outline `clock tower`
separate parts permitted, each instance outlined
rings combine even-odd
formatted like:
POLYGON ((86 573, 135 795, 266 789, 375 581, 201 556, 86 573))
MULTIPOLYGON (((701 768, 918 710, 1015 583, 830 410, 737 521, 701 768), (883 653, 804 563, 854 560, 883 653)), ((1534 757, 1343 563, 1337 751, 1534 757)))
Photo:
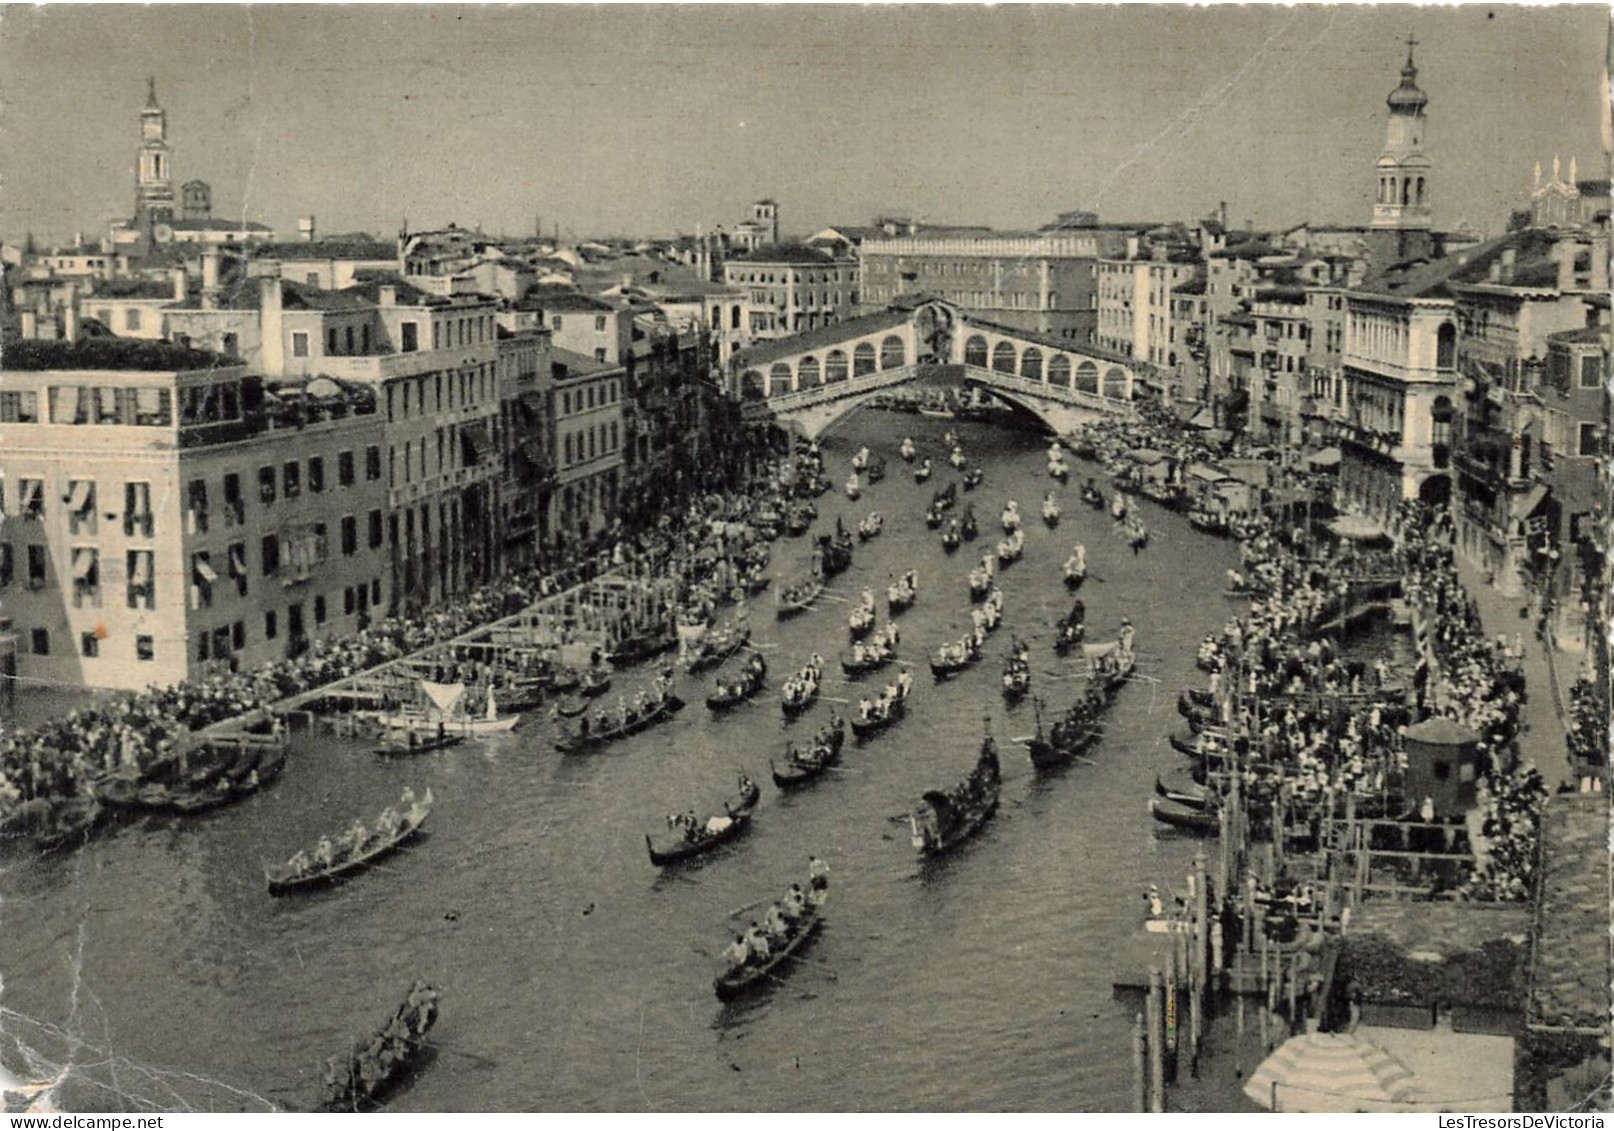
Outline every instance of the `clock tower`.
POLYGON ((166 139, 166 114, 157 102, 154 78, 148 78, 148 101, 141 114, 141 141, 137 162, 135 227, 151 240, 156 225, 170 223, 175 212, 175 197, 170 148, 166 139))

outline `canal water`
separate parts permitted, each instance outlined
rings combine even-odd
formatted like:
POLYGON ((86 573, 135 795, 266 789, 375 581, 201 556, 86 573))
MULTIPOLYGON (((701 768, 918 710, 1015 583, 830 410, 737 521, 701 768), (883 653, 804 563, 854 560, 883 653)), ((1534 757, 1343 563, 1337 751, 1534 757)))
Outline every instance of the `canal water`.
MULTIPOLYGON (((769 694, 728 716, 714 719, 702 704, 712 678, 681 680, 688 707, 675 720, 593 756, 561 758, 541 716, 512 733, 413 760, 379 760, 356 742, 303 739, 274 789, 210 817, 123 826, 75 853, 4 861, 0 923, 4 1061, 14 1072, 74 1064, 62 1098, 69 1110, 296 1107, 317 1099, 322 1060, 381 1023, 417 976, 442 989, 436 1061, 390 1103, 394 1110, 1117 1110, 1129 1103, 1129 1011, 1111 995, 1113 977, 1146 961, 1139 931, 1148 883, 1183 882, 1198 842, 1154 827, 1146 810, 1156 772, 1183 764, 1167 744, 1177 687, 1203 680, 1192 664, 1197 642, 1242 607, 1221 594, 1235 548, 1144 502, 1153 541, 1135 557, 1107 517, 1080 504, 1079 483, 1098 468, 1076 460, 1065 488, 1046 478, 1043 438, 1004 427, 864 410, 843 421, 823 445, 835 492, 821 498, 818 531, 879 509, 887 523, 810 614, 776 624, 769 593, 752 616, 771 669, 769 694), (1059 566, 1076 540, 1087 544, 1089 640, 1111 639, 1124 615, 1136 624, 1140 676, 1121 692, 1091 760, 1039 778, 1016 738, 1033 730, 1030 701, 1007 711, 997 688, 1012 634, 1032 640, 1035 693, 1060 710, 1082 690, 1052 650, 1050 624, 1069 607, 1059 566), (768 758, 824 721, 832 697, 857 698, 837 671, 850 599, 887 579, 909 567, 921 574, 919 603, 900 618, 901 650, 917 677, 906 721, 844 756, 841 771, 785 796, 768 781, 768 758), (756 912, 732 914, 803 879, 814 852, 833 869, 824 931, 757 996, 723 1007, 711 991, 717 953, 756 912), (405 784, 439 799, 422 839, 335 890, 277 899, 266 893, 261 868, 394 802, 405 784), (977 837, 945 860, 919 863, 903 816, 926 790, 956 784, 973 765, 987 716, 1005 769, 1001 809, 977 837), (966 572, 998 536, 997 516, 1010 497, 1026 515, 1026 556, 1001 574, 1006 618, 978 667, 935 686, 923 659, 969 626, 966 572), (741 840, 679 871, 652 867, 643 840, 673 810, 717 808, 742 769, 766 784, 752 828, 741 840), (922 519, 931 492, 952 478, 940 437, 951 426, 988 475, 974 499, 983 537, 949 558, 922 519), (776 687, 815 650, 831 662, 824 697, 804 719, 783 725, 776 687), (854 505, 838 489, 863 443, 888 456, 891 474, 854 505), (917 486, 895 450, 905 433, 915 437, 938 469, 932 484, 917 486), (1047 489, 1058 488, 1065 519, 1052 533, 1037 519, 1047 489)), ((805 568, 809 540, 783 538, 772 547, 776 578, 805 568)), ((649 677, 643 669, 618 674, 617 688, 631 693, 649 677)))

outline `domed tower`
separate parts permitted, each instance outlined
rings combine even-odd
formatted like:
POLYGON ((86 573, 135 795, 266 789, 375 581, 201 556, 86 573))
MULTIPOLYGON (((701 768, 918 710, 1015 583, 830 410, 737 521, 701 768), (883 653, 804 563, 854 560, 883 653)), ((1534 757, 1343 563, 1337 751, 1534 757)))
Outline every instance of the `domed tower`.
POLYGON ((1431 229, 1430 195, 1431 163, 1423 151, 1428 98, 1416 84, 1417 70, 1412 56, 1417 40, 1409 37, 1407 62, 1402 69, 1400 85, 1386 98, 1389 112, 1385 145, 1376 163, 1377 185, 1372 228, 1400 231, 1427 231, 1431 229))
POLYGON ((141 115, 141 144, 138 157, 136 195, 136 226, 150 239, 156 225, 169 223, 174 217, 175 197, 170 148, 166 140, 166 115, 158 103, 155 92, 155 81, 152 77, 148 82, 148 101, 141 115))

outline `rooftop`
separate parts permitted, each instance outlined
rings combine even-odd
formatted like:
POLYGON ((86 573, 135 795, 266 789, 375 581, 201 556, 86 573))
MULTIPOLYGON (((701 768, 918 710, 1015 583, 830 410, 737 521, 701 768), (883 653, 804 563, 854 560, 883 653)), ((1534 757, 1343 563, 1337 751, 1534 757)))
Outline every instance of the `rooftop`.
POLYGON ((729 262, 774 263, 784 263, 818 265, 831 265, 835 259, 823 251, 800 244, 779 244, 763 247, 751 252, 732 257, 729 262))
POLYGON ((556 346, 551 348, 552 372, 555 378, 564 379, 593 376, 623 367, 598 361, 591 357, 556 346))
POLYGON ((910 313, 902 310, 887 310, 863 316, 843 320, 828 326, 816 328, 794 336, 760 343, 737 353, 731 358, 731 365, 738 368, 770 363, 779 358, 808 352, 907 323, 910 313))
POLYGON ((1610 1014, 1609 848, 1609 814, 1605 795, 1598 793, 1569 793, 1550 796, 1542 815, 1541 854, 1526 1020, 1529 1025, 1607 1034, 1610 1014))
POLYGON ((380 240, 363 233, 311 241, 270 243, 259 246, 252 251, 255 258, 290 260, 398 260, 398 249, 396 243, 388 240, 380 240))
POLYGON ((1089 343, 1075 344, 1069 341, 984 319, 973 313, 966 313, 964 317, 968 326, 999 331, 1018 339, 1036 344, 1060 353, 1071 353, 1100 360, 1105 360, 1128 366, 1135 364, 1135 359, 1124 354, 1089 343))
POLYGON ((261 232, 269 232, 273 230, 269 226, 253 222, 241 220, 173 218, 165 222, 170 229, 178 231, 261 232))
POLYGON ((219 354, 177 346, 168 342, 109 337, 94 337, 72 342, 63 340, 9 339, 4 342, 4 368, 13 371, 89 370, 159 371, 166 372, 202 370, 240 364, 237 360, 219 354))

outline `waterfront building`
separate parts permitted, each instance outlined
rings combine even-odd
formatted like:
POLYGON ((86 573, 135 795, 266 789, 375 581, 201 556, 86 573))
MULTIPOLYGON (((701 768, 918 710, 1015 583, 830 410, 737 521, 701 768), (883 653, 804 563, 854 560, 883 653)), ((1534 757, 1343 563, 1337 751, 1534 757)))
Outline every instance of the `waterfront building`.
POLYGON ((1098 261, 1126 249, 1128 229, 1098 225, 1089 214, 1080 214, 1087 227, 1057 227, 1037 232, 996 231, 975 227, 897 228, 866 234, 858 247, 864 310, 882 309, 900 297, 921 294, 938 298, 1008 326, 1080 344, 1092 342, 1098 318, 1098 261))
POLYGON ((1190 281, 1198 275, 1202 262, 1198 249, 1177 242, 1147 244, 1139 237, 1130 237, 1123 256, 1102 258, 1097 262, 1096 289, 1097 313, 1094 342, 1101 347, 1140 361, 1139 372, 1145 382, 1160 391, 1164 385, 1163 373, 1176 368, 1176 345, 1171 325, 1173 287, 1190 281))
POLYGON ((552 347, 550 404, 553 423, 556 476, 547 525, 557 548, 564 553, 601 532, 614 516, 621 486, 625 436, 623 417, 626 367, 556 346, 552 347))
POLYGON ((302 652, 317 638, 352 633, 389 600, 376 408, 373 391, 313 379, 274 393, 235 360, 167 344, 110 339, 47 341, 8 340, 0 383, 0 425, 7 439, 0 460, 6 519, 0 527, 0 594, 20 641, 19 676, 72 686, 131 688, 168 684, 221 667, 254 667, 302 652))
POLYGON ((854 315, 860 301, 859 260, 848 255, 837 256, 802 245, 770 245, 732 258, 723 265, 725 284, 743 289, 750 295, 750 338, 757 339, 780 338, 834 324, 854 315))
POLYGON ((494 574, 534 565, 539 548, 550 540, 549 520, 557 473, 553 456, 552 373, 553 353, 550 333, 535 326, 519 329, 506 328, 510 318, 501 312, 497 326, 499 411, 499 426, 495 429, 502 459, 502 474, 497 487, 497 538, 493 544, 494 574))

